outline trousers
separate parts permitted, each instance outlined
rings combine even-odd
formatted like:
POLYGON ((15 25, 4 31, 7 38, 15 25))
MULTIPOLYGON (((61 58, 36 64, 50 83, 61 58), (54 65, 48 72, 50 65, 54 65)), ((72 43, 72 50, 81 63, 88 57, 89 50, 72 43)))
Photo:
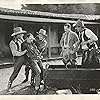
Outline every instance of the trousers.
POLYGON ((32 73, 31 77, 33 78, 34 76, 34 70, 36 72, 35 77, 35 85, 39 87, 40 83, 40 76, 41 70, 37 63, 37 60, 34 60, 30 58, 30 61, 29 62, 31 67, 32 73))
POLYGON ((19 57, 14 57, 15 61, 13 67, 14 65, 14 69, 13 72, 10 77, 9 80, 9 81, 12 85, 13 80, 14 81, 18 74, 21 68, 24 63, 25 59, 24 55, 19 57))
POLYGON ((93 66, 95 65, 98 64, 98 61, 96 53, 96 49, 94 48, 90 50, 84 50, 83 53, 82 59, 82 63, 83 67, 84 65, 88 66, 86 65, 93 66))
POLYGON ((63 54, 62 52, 63 57, 62 61, 63 61, 65 65, 69 62, 72 64, 70 65, 75 65, 76 60, 75 62, 76 56, 75 52, 74 54, 70 54, 70 49, 64 49, 63 54))
MULTIPOLYGON (((37 63, 40 68, 41 71, 40 76, 40 80, 42 81, 44 76, 44 72, 42 62, 41 60, 38 60, 37 63)), ((31 66, 30 68, 28 64, 25 68, 25 75, 28 80, 29 71, 31 68, 31 66)), ((31 83, 32 82, 34 78, 36 73, 35 72, 34 70, 32 73, 31 79, 31 83)))

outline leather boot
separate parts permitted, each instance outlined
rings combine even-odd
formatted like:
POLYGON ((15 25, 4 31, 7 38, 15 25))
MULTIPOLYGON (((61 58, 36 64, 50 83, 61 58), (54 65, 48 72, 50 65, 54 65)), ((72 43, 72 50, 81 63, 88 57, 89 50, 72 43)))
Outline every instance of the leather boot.
POLYGON ((7 90, 8 92, 11 88, 12 82, 8 82, 7 90))

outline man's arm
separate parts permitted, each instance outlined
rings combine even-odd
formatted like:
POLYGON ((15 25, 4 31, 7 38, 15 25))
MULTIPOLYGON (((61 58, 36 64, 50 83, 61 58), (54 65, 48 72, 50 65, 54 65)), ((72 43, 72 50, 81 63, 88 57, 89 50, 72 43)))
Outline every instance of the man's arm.
POLYGON ((60 45, 63 49, 64 44, 64 40, 65 34, 64 32, 60 41, 60 45))
POLYGON ((73 45, 75 49, 76 45, 78 47, 80 41, 79 40, 77 33, 74 33, 74 40, 73 38, 74 42, 74 44, 73 45))
POLYGON ((85 31, 86 36, 91 40, 87 40, 91 43, 92 42, 98 41, 98 37, 89 29, 86 29, 86 33, 85 31))

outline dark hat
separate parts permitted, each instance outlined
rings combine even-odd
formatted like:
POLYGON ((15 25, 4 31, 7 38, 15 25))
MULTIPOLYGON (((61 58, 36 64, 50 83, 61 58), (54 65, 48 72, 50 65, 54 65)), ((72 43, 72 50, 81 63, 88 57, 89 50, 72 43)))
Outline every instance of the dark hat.
POLYGON ((82 21, 79 19, 74 25, 73 23, 73 27, 83 27, 84 28, 85 27, 83 21, 82 21))

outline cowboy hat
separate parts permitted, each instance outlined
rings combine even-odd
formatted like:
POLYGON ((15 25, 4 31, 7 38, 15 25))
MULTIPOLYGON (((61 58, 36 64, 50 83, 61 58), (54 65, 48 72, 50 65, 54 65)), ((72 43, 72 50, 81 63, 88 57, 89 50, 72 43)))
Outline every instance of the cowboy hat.
POLYGON ((84 28, 85 27, 83 21, 82 21, 79 19, 74 25, 73 23, 73 27, 80 27, 84 28))
POLYGON ((17 27, 13 29, 14 33, 10 36, 14 36, 20 34, 26 33, 26 31, 24 29, 23 31, 21 27, 17 27))
POLYGON ((46 31, 47 30, 41 29, 40 28, 39 32, 37 32, 35 33, 41 34, 45 36, 47 36, 46 31))

